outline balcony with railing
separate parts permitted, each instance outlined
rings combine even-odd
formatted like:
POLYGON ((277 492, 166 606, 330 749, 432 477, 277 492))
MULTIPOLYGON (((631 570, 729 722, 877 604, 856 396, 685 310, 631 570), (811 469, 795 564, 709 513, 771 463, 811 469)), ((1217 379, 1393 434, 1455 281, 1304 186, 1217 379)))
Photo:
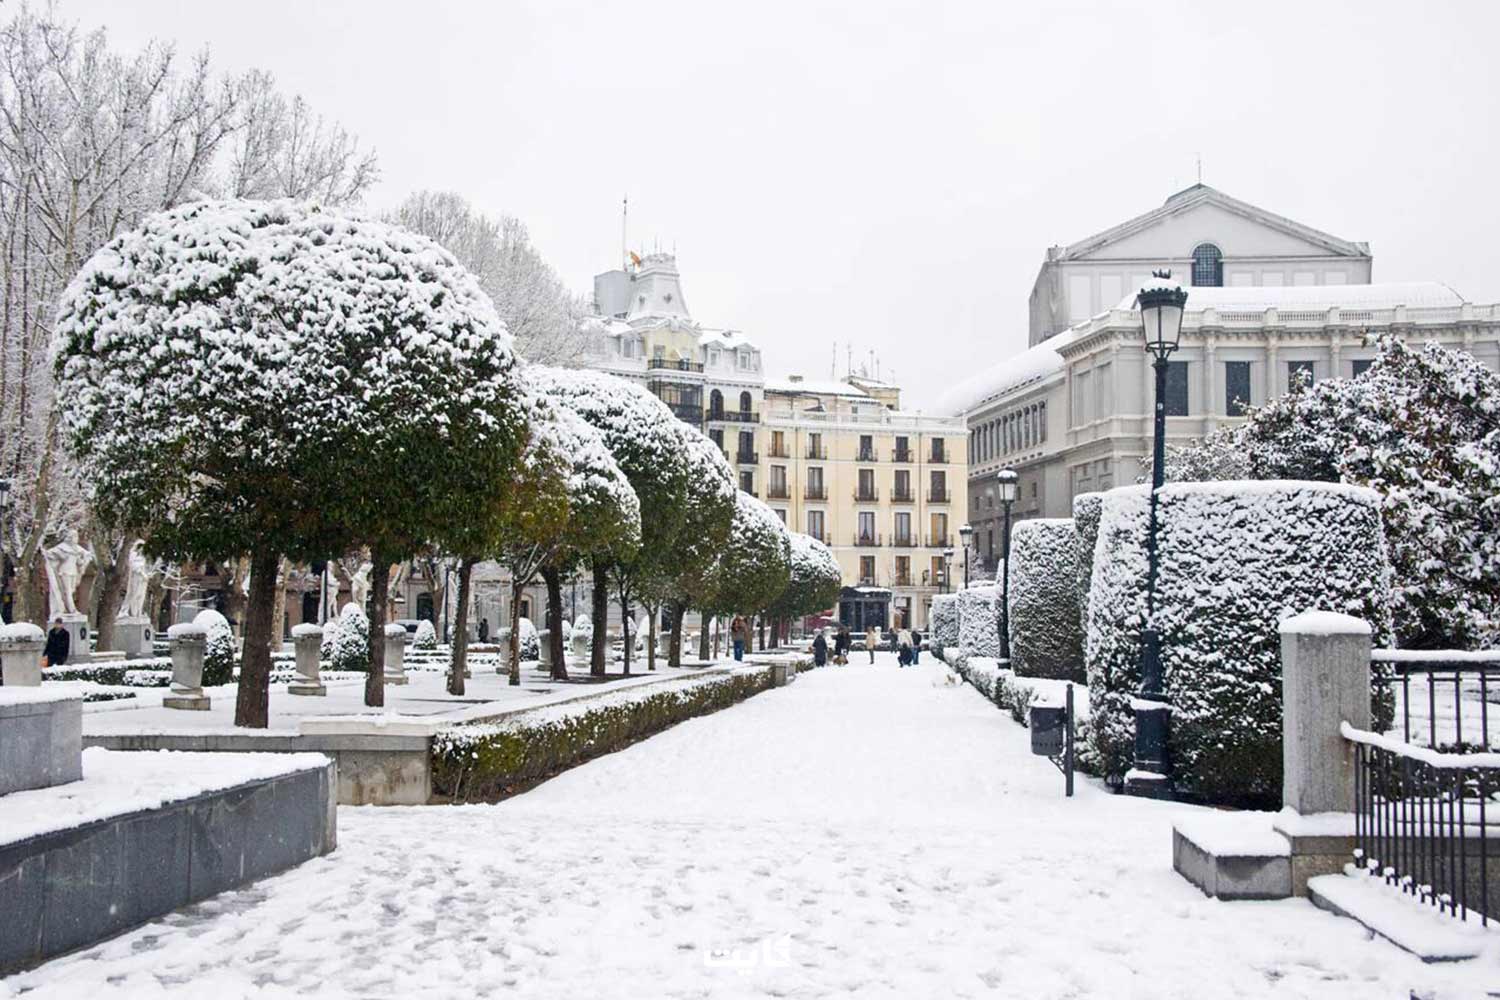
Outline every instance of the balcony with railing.
POLYGON ((892 490, 891 498, 891 502, 896 503, 913 503, 915 498, 915 492, 909 487, 904 489, 899 486, 892 490))
POLYGON ((927 503, 948 503, 952 502, 953 498, 952 492, 943 487, 938 489, 929 489, 927 496, 927 503))
POLYGON ((913 587, 911 574, 898 572, 893 575, 892 581, 892 585, 898 587, 913 587))
POLYGON ((877 579, 875 575, 862 575, 859 576, 859 586, 870 587, 874 587, 878 586, 877 579))
POLYGON ((831 537, 826 532, 822 533, 810 531, 806 533, 814 539, 828 546, 832 545, 831 537))
POLYGON ((825 486, 821 485, 807 485, 804 491, 804 500, 810 500, 827 501, 827 490, 825 486))
POLYGON ((768 457, 778 459, 789 459, 790 455, 785 443, 779 444, 773 443, 769 446, 768 453, 768 457))
POLYGON ((737 464, 758 464, 759 460, 759 456, 757 452, 745 450, 741 450, 736 453, 736 460, 737 464))
POLYGON ((914 454, 910 448, 898 448, 893 450, 892 457, 892 461, 896 463, 909 464, 914 462, 914 454))
POLYGON ((740 423, 759 423, 759 414, 753 411, 735 410, 711 410, 706 415, 706 420, 713 421, 740 423))
POLYGON ((913 548, 918 546, 919 540, 916 535, 908 533, 904 534, 898 533, 891 538, 891 545, 900 548, 913 548))
POLYGON ((664 401, 673 414, 679 419, 696 427, 701 427, 703 420, 703 411, 700 404, 664 401))
POLYGON ((767 499, 788 500, 790 496, 788 484, 784 483, 777 483, 773 482, 767 488, 767 499))
POLYGON ((805 454, 805 457, 810 460, 827 460, 828 456, 826 445, 818 445, 808 444, 805 454))
POLYGON ((871 532, 855 532, 852 544, 857 547, 879 547, 882 543, 882 537, 880 534, 871 532))
POLYGON ((948 548, 952 545, 951 536, 944 534, 934 534, 927 536, 927 546, 935 548, 948 548))
POLYGON ((853 499, 859 503, 871 503, 878 502, 879 497, 879 493, 878 489, 872 486, 868 487, 861 486, 856 488, 853 494, 853 499))
POLYGON ((647 370, 666 370, 696 372, 704 372, 704 364, 687 360, 680 360, 661 358, 651 358, 647 360, 647 370))
POLYGON ((929 462, 933 464, 946 464, 949 460, 949 455, 945 448, 941 447, 938 442, 934 442, 934 445, 930 453, 929 462))
POLYGON ((856 457, 856 461, 873 463, 879 461, 877 451, 873 447, 861 447, 857 450, 856 457))

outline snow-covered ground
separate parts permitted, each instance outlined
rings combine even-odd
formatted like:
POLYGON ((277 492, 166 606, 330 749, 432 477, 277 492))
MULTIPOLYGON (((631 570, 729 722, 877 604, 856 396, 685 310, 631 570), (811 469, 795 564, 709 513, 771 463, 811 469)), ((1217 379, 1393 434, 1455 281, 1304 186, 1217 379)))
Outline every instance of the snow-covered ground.
POLYGON ((31 997, 479 997, 855 997, 1344 998, 1471 997, 1500 985, 1500 970, 1488 966, 1430 967, 1303 901, 1225 904, 1209 900, 1170 870, 1171 822, 1191 809, 1110 795, 1088 781, 1070 801, 1053 766, 1029 753, 1027 733, 968 687, 935 686, 935 662, 902 671, 883 653, 878 667, 828 668, 574 770, 500 806, 341 809, 337 853, 0 984, 31 997))

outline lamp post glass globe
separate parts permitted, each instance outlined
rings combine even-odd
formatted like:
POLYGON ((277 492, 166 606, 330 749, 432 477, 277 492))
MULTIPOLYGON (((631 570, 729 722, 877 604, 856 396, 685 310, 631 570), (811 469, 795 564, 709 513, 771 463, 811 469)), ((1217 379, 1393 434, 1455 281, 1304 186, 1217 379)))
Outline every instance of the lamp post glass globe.
POLYGON ((1136 303, 1141 313, 1143 347, 1160 361, 1178 349, 1187 294, 1179 282, 1172 278, 1170 270, 1153 272, 1153 278, 1145 283, 1137 293, 1136 303))

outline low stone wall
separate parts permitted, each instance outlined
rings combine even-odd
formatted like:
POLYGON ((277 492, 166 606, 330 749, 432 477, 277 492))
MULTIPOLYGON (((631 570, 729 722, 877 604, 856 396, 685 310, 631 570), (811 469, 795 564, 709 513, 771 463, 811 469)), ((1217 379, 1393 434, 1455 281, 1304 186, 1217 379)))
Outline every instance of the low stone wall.
POLYGON ((336 816, 332 786, 336 780, 334 765, 328 764, 207 793, 150 810, 116 816, 33 837, 0 847, 0 974, 11 973, 99 941, 184 906, 285 870, 336 847, 336 816))

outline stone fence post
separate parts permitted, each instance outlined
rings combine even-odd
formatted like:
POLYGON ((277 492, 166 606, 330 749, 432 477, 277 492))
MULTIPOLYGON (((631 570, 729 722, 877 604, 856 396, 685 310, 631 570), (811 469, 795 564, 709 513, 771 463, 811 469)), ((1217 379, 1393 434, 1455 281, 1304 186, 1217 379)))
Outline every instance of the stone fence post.
POLYGON ((1290 618, 1281 623, 1283 702, 1283 805, 1303 815, 1328 812, 1351 813, 1355 804, 1355 752, 1339 732, 1343 721, 1365 731, 1370 728, 1371 629, 1363 620, 1339 613, 1311 611, 1290 618))
POLYGON ((18 622, 0 627, 0 676, 5 687, 39 687, 42 680, 40 660, 45 647, 45 632, 35 624, 18 622))
POLYGON ((171 694, 163 699, 163 707, 190 710, 210 710, 211 698, 203 693, 202 680, 205 657, 207 632, 204 626, 193 623, 180 623, 170 627, 168 631, 170 653, 172 661, 171 694))
POLYGON ((552 660, 551 641, 551 629, 543 629, 538 632, 539 646, 539 664, 542 669, 549 671, 553 665, 552 660))
POLYGON ((404 626, 392 623, 384 626, 385 660, 383 679, 386 685, 404 685, 409 682, 404 670, 404 655, 407 633, 404 626))
POLYGON ((292 627, 297 678, 288 687, 288 694, 302 696, 326 696, 326 686, 321 682, 320 673, 321 646, 323 631, 320 626, 310 623, 302 623, 292 627))

